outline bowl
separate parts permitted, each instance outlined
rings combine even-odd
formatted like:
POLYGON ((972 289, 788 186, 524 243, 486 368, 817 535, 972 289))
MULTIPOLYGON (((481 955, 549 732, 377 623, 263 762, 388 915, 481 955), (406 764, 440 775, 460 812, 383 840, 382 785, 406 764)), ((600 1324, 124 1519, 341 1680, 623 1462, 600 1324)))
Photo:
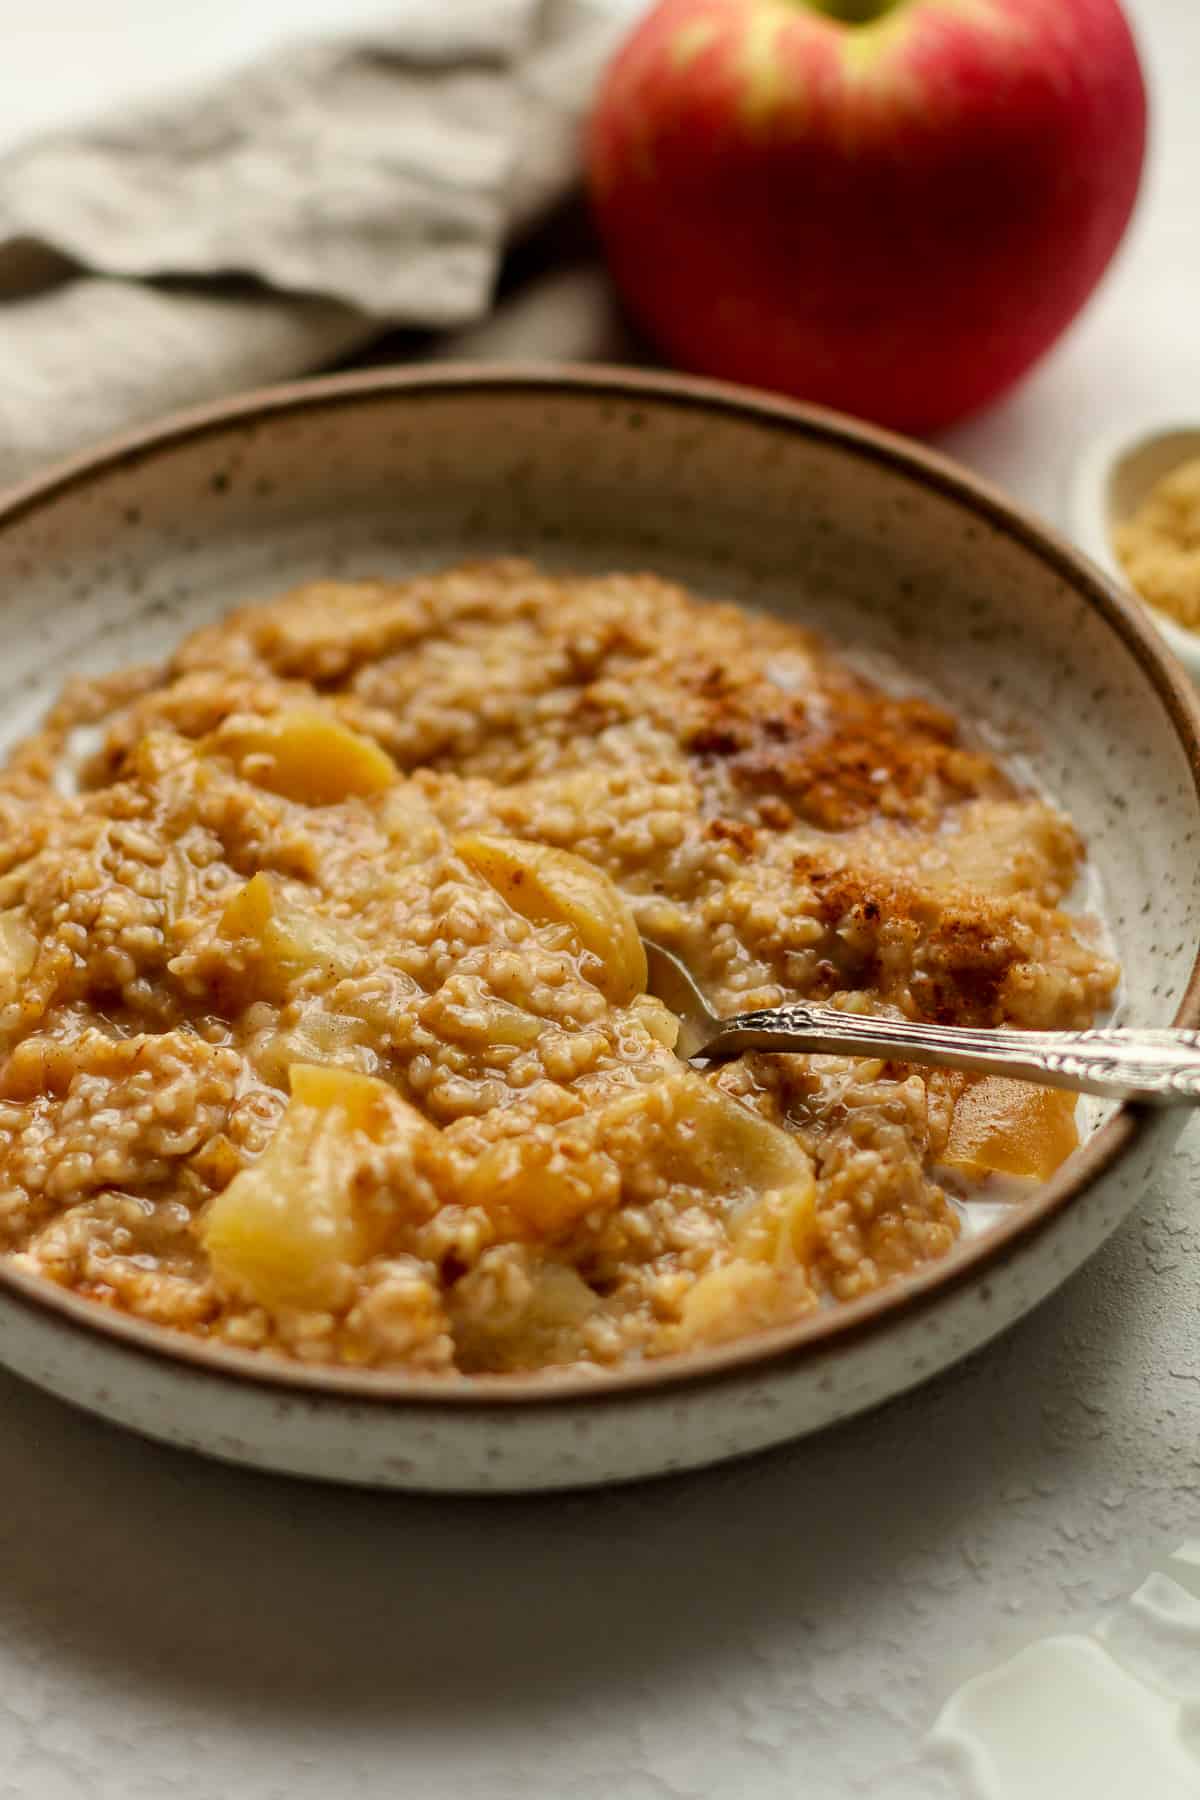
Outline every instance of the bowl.
MULTIPOLYGON (((899 656, 919 685, 943 696, 1067 807, 1087 838, 1125 970, 1124 1014, 1136 1024, 1199 1024, 1200 856, 1200 740, 1195 699, 1139 606, 1039 523, 942 458, 857 423, 713 384, 613 370, 440 368, 372 371, 250 395, 176 418, 81 457, 0 500, 0 571, 6 650, 0 693, 6 737, 25 731, 69 671, 91 672, 164 653, 184 630, 233 603, 318 574, 394 574, 473 555, 519 552, 568 569, 649 567, 704 591, 779 610, 822 628, 869 662, 899 656)), ((422 1375, 311 1369, 166 1333, 0 1264, 0 1362, 69 1400, 157 1438, 262 1468, 396 1488, 487 1491, 566 1487, 666 1472, 738 1455, 825 1426, 908 1388, 982 1345, 1051 1293, 1135 1207, 1180 1130, 1181 1114, 1125 1108, 1101 1113, 1088 1140, 1054 1178, 940 1263, 864 1299, 716 1349, 605 1373, 574 1370, 449 1383, 422 1375)))
MULTIPOLYGON (((1114 550, 1113 531, 1136 511, 1157 483, 1181 463, 1200 455, 1200 426, 1166 422, 1114 433, 1100 438, 1082 455, 1076 468, 1071 499, 1072 532, 1083 549, 1112 579, 1133 592, 1114 550)), ((1200 632, 1184 626, 1140 598, 1149 619, 1194 680, 1200 681, 1200 632)))

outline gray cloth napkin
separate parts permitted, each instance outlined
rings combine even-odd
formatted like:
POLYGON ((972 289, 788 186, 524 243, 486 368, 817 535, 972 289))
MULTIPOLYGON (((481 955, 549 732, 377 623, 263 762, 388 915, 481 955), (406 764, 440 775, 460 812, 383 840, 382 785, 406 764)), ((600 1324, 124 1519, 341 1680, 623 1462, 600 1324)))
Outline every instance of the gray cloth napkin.
POLYGON ((355 351, 393 326, 455 331, 443 348, 463 354, 603 355, 618 339, 608 296, 594 272, 552 276, 536 296, 517 296, 487 325, 502 253, 570 191, 578 176, 580 126, 598 73, 618 32, 602 0, 401 0, 389 31, 298 47, 203 93, 28 145, 0 160, 0 484, 109 433, 187 404, 312 370, 355 351))

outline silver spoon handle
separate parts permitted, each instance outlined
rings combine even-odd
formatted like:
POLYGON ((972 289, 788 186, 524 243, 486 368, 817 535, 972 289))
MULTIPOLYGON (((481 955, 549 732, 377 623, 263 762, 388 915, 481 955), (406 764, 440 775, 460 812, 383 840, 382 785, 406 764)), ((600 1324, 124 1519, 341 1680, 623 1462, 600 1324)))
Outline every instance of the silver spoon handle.
POLYGON ((992 1074, 1119 1099, 1162 1105, 1200 1102, 1200 1031, 1112 1028, 1060 1033, 950 1027, 850 1013, 829 1007, 801 1002, 774 1009, 741 1014, 726 1020, 698 1054, 718 1060, 755 1050, 872 1056, 992 1074))

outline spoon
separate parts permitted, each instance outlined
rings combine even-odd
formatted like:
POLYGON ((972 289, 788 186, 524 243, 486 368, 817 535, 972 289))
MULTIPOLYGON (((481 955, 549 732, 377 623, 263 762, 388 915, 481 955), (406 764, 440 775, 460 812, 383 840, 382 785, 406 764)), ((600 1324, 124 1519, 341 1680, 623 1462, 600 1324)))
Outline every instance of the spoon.
POLYGON ((1177 1029, 1102 1028, 1078 1032, 1042 1032, 950 1026, 848 1012, 806 1001, 719 1018, 708 1005, 685 965, 672 952, 644 938, 649 973, 648 990, 679 1017, 681 1029, 676 1051, 682 1059, 720 1060, 753 1051, 886 1057, 905 1062, 958 1068, 1118 1099, 1161 1105, 1200 1102, 1200 1032, 1177 1029))

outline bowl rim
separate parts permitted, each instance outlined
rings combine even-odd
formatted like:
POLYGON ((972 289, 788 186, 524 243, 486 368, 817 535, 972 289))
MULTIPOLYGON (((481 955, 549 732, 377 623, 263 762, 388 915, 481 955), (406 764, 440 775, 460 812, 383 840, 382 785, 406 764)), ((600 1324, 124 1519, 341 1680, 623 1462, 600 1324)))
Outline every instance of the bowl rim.
MULTIPOLYGON (((311 1366, 211 1342, 104 1307, 0 1260, 0 1299, 47 1324, 184 1376, 261 1390, 278 1404, 290 1397, 313 1406, 385 1406, 397 1411, 491 1413, 497 1405, 525 1410, 612 1404, 737 1381, 752 1373, 787 1373, 929 1311, 978 1280, 987 1299, 987 1277, 1022 1253, 1099 1177, 1133 1149, 1150 1124, 1148 1108, 1125 1104, 1077 1152, 1069 1172, 1059 1173, 1007 1219, 928 1267, 864 1297, 706 1350, 600 1371, 573 1369, 452 1379, 443 1376, 311 1366)), ((89 484, 197 440, 307 412, 353 408, 413 397, 558 393, 742 419, 788 438, 824 443, 892 471, 952 501, 1040 558, 1090 606, 1131 652, 1157 692, 1189 764, 1200 803, 1200 701, 1139 604, 1082 553, 989 483, 927 446, 834 412, 722 382, 611 365, 446 362, 341 373, 251 391, 176 413, 105 440, 0 493, 0 532, 89 484)), ((1173 1024, 1200 1027, 1200 942, 1173 1024)))

